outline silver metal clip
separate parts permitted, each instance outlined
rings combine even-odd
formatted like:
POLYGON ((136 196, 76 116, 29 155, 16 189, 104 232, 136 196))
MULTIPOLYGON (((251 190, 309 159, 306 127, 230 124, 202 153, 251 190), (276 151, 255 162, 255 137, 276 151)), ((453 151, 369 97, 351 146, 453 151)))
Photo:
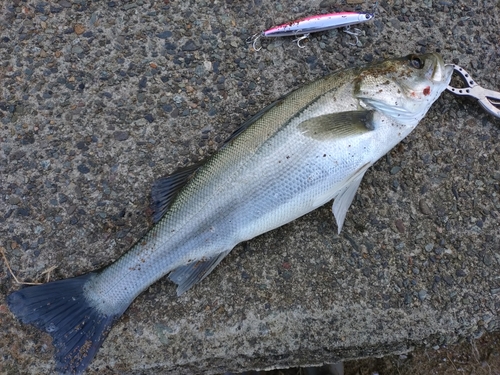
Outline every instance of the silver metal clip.
POLYGON ((459 66, 453 64, 454 70, 460 77, 466 86, 462 88, 457 88, 450 85, 447 88, 448 91, 458 96, 469 96, 477 99, 483 108, 492 115, 500 118, 500 92, 487 89, 480 86, 475 82, 467 71, 459 66))

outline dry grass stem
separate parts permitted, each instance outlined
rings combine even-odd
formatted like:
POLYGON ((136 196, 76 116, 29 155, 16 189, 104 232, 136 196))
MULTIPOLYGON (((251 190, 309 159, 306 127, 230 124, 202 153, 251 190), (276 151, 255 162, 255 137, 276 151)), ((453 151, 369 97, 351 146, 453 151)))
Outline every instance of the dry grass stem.
MULTIPOLYGON (((5 249, 6 248, 0 247, 0 252, 9 271, 12 276, 17 284, 24 285, 40 285, 44 283, 38 282, 27 282, 19 281, 19 280, 14 273, 11 268, 8 260, 5 253, 5 249)), ((42 275, 46 274, 46 282, 50 282, 50 273, 57 268, 57 266, 53 266, 43 272, 42 271, 42 275)))

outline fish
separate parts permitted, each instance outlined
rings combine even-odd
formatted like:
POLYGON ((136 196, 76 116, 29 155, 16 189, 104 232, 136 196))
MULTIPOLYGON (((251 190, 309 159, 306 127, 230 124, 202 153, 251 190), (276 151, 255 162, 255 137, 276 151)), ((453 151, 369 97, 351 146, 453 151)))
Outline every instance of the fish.
POLYGON ((165 275, 177 286, 177 295, 182 294, 205 278, 237 244, 279 227, 333 200, 332 211, 340 234, 349 207, 367 170, 412 131, 449 84, 453 70, 452 65, 445 65, 439 53, 407 56, 343 70, 316 80, 282 97, 262 110, 239 127, 220 149, 203 164, 185 168, 155 182, 152 189, 153 227, 115 262, 103 269, 75 277, 24 288, 10 294, 7 298, 8 309, 23 323, 31 324, 51 334, 55 351, 55 371, 65 374, 82 374, 89 365, 112 327, 139 294, 165 275))

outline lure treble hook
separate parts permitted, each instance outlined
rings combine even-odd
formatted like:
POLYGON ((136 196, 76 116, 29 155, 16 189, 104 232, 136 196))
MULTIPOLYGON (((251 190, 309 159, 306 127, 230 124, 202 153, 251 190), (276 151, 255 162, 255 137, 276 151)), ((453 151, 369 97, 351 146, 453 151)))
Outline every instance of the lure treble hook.
POLYGON ((357 46, 360 42, 358 36, 360 35, 361 31, 360 29, 354 28, 352 32, 350 29, 350 26, 346 26, 343 31, 347 34, 348 34, 355 37, 356 41, 356 43, 354 44, 349 42, 349 44, 353 46, 357 46))
POLYGON ((262 36, 262 34, 263 33, 259 32, 251 36, 252 37, 247 38, 246 43, 248 44, 252 44, 252 48, 256 51, 260 51, 262 48, 262 46, 258 48, 257 49, 256 45, 258 41, 262 36))
POLYGON ((307 39, 310 35, 308 32, 307 34, 303 34, 303 35, 293 40, 297 45, 300 48, 305 48, 305 46, 300 43, 302 40, 307 39))

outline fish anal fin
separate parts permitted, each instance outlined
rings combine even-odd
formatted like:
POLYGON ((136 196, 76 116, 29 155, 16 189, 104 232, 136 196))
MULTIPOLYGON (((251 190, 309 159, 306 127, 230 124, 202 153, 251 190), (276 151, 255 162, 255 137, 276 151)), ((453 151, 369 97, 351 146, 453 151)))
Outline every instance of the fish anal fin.
POLYGON ((152 202, 151 205, 153 222, 156 223, 161 219, 170 206, 173 200, 179 191, 190 179, 201 165, 201 163, 198 163, 191 166, 180 169, 171 175, 159 179, 154 182, 152 186, 151 195, 152 202))
POLYGON ((374 129, 374 125, 373 121, 374 111, 366 110, 359 110, 357 111, 349 111, 322 115, 312 118, 301 123, 299 127, 303 132, 303 134, 314 139, 333 139, 346 137, 355 135, 359 135, 370 131, 374 129))
POLYGON ((177 290, 177 295, 180 295, 202 280, 211 273, 214 268, 220 263, 225 256, 229 254, 230 250, 228 250, 209 258, 198 260, 188 264, 179 267, 172 271, 168 277, 172 281, 178 285, 177 290))
POLYGON ((338 230, 338 234, 340 234, 347 212, 353 200, 361 182, 364 175, 367 170, 371 165, 371 163, 367 163, 360 168, 349 178, 344 187, 335 198, 332 207, 332 211, 337 223, 338 230))

